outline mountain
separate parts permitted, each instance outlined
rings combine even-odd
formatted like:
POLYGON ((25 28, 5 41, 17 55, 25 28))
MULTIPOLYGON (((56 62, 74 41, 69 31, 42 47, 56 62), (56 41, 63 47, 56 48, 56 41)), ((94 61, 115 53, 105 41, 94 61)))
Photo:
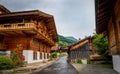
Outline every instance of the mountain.
POLYGON ((75 41, 67 38, 61 35, 58 36, 58 37, 60 41, 65 42, 68 44, 72 44, 76 42, 75 41))
POLYGON ((56 43, 59 45, 63 48, 67 48, 68 45, 76 43, 76 41, 74 40, 69 39, 61 35, 58 35, 59 41, 56 43))
POLYGON ((79 41, 75 38, 71 36, 67 36, 69 37, 64 37, 75 42, 77 42, 79 41))

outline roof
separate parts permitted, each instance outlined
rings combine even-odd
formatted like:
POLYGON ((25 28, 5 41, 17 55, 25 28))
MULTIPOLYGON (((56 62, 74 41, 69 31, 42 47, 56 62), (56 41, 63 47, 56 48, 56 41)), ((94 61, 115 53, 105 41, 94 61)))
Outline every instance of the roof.
POLYGON ((80 47, 89 42, 89 41, 91 37, 87 37, 83 39, 74 44, 70 46, 70 49, 73 50, 80 47))
POLYGON ((37 20, 42 20, 46 23, 48 23, 44 25, 47 27, 50 34, 53 38, 54 41, 57 41, 58 39, 57 31, 56 28, 54 18, 53 16, 38 10, 32 10, 30 11, 25 11, 13 12, 6 14, 0 14, 0 22, 2 22, 4 20, 10 20, 24 18, 33 18, 37 20))
POLYGON ((52 17, 52 15, 50 15, 41 11, 37 10, 31 10, 29 11, 23 11, 13 12, 6 14, 1 14, 0 17, 1 18, 5 17, 3 18, 8 17, 12 17, 21 16, 25 16, 30 15, 28 16, 32 15, 33 17, 33 15, 37 16, 35 15, 39 16, 43 17, 41 16, 48 17, 52 17))
POLYGON ((92 54, 94 55, 90 55, 90 60, 92 61, 105 60, 105 57, 101 55, 97 54, 92 54))
POLYGON ((58 44, 57 44, 50 49, 53 51, 57 51, 59 48, 58 44))
POLYGON ((10 13, 10 11, 2 5, 0 3, 0 10, 2 10, 6 13, 10 13))
POLYGON ((110 18, 112 14, 113 10, 116 0, 95 0, 95 7, 96 21, 96 32, 99 33, 106 31, 108 29, 106 29, 110 18))

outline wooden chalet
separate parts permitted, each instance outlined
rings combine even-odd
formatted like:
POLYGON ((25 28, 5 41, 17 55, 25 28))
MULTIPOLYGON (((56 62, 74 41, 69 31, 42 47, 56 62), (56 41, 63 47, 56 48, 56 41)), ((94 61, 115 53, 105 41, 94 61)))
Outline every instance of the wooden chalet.
POLYGON ((13 52, 16 48, 19 57, 19 61, 25 60, 26 61, 29 63, 37 62, 49 59, 50 51, 51 51, 51 47, 55 45, 55 43, 58 39, 56 28, 53 16, 38 10, 25 11, 15 12, 10 12, 4 7, 0 5, 0 12, 4 12, 1 14, 0 15, 0 40, 0 51, 5 51, 9 54, 12 55, 13 52), (5 15, 4 13, 5 11, 5 15))
POLYGON ((107 33, 108 37, 109 44, 109 48, 113 58, 113 65, 114 69, 120 73, 120 0, 95 0, 95 4, 96 20, 96 32, 99 33, 103 33, 103 32, 107 33))
POLYGON ((68 58, 70 62, 75 62, 79 59, 90 59, 90 49, 91 51, 90 45, 91 41, 91 37, 86 37, 85 39, 81 40, 78 42, 74 44, 69 46, 68 53, 68 58))

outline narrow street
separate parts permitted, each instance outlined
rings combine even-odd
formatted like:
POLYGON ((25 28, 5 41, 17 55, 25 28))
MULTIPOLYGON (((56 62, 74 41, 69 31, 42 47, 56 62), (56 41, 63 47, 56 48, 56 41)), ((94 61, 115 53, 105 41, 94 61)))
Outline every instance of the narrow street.
POLYGON ((67 57, 61 57, 61 58, 51 65, 44 69, 37 72, 31 73, 34 74, 78 74, 77 70, 71 65, 72 64, 67 63, 67 57))

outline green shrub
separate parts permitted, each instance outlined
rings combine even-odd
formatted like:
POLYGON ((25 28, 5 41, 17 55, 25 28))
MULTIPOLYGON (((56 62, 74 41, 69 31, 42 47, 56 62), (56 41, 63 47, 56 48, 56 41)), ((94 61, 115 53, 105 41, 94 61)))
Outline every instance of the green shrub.
POLYGON ((15 66, 17 66, 18 60, 18 54, 16 50, 14 50, 11 58, 12 58, 12 62, 13 61, 15 66))
POLYGON ((10 69, 14 67, 14 63, 13 63, 12 59, 6 56, 0 56, 0 70, 10 69))
POLYGON ((78 64, 82 64, 82 60, 80 59, 78 59, 77 62, 78 64))
POLYGON ((62 57, 66 55, 62 53, 61 52, 59 56, 62 57))
POLYGON ((87 64, 91 64, 91 62, 89 58, 87 61, 87 64))
POLYGON ((50 58, 52 59, 53 58, 57 58, 57 52, 54 52, 50 54, 50 58))

